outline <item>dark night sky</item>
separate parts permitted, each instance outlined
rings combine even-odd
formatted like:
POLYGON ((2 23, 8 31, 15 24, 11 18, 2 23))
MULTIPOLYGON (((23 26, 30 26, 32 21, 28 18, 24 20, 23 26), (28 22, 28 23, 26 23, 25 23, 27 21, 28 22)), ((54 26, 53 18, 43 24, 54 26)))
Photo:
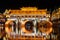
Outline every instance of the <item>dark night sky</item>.
POLYGON ((40 8, 38 9, 44 8, 51 9, 52 10, 56 8, 60 7, 60 1, 58 0, 53 0, 55 1, 49 0, 0 0, 0 12, 4 12, 6 8, 7 9, 19 9, 21 7, 26 7, 24 6, 28 7, 26 6, 30 7, 29 6, 33 7, 34 6, 40 8))

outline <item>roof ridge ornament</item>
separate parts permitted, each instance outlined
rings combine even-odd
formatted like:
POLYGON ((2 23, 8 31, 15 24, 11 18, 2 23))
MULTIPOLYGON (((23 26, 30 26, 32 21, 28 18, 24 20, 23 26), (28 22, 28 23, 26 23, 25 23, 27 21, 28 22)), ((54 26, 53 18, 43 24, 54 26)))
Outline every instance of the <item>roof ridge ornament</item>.
POLYGON ((20 8, 22 11, 36 11, 38 9, 35 7, 24 7, 20 8))

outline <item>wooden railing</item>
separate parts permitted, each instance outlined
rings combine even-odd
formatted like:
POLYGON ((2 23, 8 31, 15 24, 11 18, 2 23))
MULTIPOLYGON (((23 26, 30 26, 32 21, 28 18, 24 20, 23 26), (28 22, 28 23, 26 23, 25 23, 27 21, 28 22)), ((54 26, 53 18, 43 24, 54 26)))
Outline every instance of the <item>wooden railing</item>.
POLYGON ((47 40, 43 38, 45 37, 38 37, 34 36, 36 37, 32 36, 28 37, 29 36, 23 36, 14 38, 12 37, 8 38, 8 40, 47 40))

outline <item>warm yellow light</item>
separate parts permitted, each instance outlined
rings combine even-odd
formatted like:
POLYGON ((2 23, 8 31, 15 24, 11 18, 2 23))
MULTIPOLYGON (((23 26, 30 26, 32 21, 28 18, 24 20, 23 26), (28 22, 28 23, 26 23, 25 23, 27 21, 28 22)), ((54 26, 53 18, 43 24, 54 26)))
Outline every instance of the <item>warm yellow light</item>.
POLYGON ((36 11, 38 9, 35 7, 22 7, 21 10, 24 11, 36 11))

